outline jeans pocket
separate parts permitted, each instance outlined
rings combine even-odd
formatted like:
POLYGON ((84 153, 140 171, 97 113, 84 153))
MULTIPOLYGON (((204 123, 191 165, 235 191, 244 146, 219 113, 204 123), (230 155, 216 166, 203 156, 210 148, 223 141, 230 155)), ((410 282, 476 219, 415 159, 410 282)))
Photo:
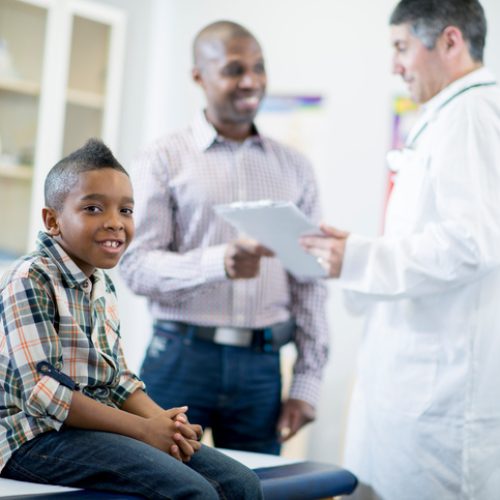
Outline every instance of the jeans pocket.
POLYGON ((49 484, 42 471, 37 475, 37 466, 44 457, 39 455, 37 451, 32 449, 36 446, 38 440, 46 436, 46 433, 25 443, 11 456, 2 472, 2 476, 10 479, 33 482, 45 484, 49 484))
POLYGON ((149 345, 144 359, 142 365, 140 376, 149 378, 154 377, 164 377, 166 371, 170 371, 174 365, 176 365, 182 354, 183 340, 179 334, 155 327, 153 336, 149 345))

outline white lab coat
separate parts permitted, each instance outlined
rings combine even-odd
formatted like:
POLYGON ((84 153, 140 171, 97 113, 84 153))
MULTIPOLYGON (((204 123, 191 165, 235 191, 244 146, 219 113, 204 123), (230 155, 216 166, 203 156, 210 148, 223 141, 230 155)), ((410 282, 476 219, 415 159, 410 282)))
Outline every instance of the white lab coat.
POLYGON ((345 463, 374 493, 359 496, 389 500, 500 499, 500 89, 496 86, 480 86, 455 95, 470 85, 495 81, 485 67, 452 83, 426 104, 423 115, 410 133, 409 142, 417 135, 412 151, 402 154, 395 185, 387 211, 385 236, 373 240, 354 235, 349 236, 340 282, 346 290, 351 305, 365 308, 367 319, 359 360, 358 375, 351 406, 345 463))

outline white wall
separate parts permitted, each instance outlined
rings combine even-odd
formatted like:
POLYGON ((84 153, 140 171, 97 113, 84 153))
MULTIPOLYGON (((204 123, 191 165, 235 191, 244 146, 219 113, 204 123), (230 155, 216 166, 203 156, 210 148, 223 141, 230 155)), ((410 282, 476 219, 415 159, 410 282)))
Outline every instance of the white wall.
MULTIPOLYGON (((339 227, 369 235, 379 234, 385 178, 384 156, 390 141, 391 120, 390 109, 391 97, 400 86, 390 74, 390 51, 387 19, 395 2, 391 0, 241 0, 158 0, 144 1, 102 0, 129 9, 129 55, 127 62, 123 109, 123 132, 118 155, 127 165, 133 153, 157 135, 186 125, 202 103, 201 95, 190 80, 191 53, 190 46, 194 34, 207 23, 219 19, 229 19, 242 23, 257 35, 265 51, 271 92, 288 93, 318 93, 326 97, 325 125, 318 132, 321 146, 314 159, 321 186, 326 220, 339 227)), ((325 374, 325 381, 318 419, 311 432, 308 456, 313 459, 340 463, 348 398, 353 381, 355 358, 362 325, 361 320, 349 316, 343 307, 339 291, 332 282, 329 309, 330 315, 332 355, 325 374)), ((149 320, 143 300, 133 297, 119 280, 119 292, 121 299, 123 332, 127 354, 134 369, 139 365, 149 334, 149 320)), ((500 77, 500 60, 493 55, 500 53, 500 1, 484 0, 484 5, 491 24, 486 60, 500 77)))

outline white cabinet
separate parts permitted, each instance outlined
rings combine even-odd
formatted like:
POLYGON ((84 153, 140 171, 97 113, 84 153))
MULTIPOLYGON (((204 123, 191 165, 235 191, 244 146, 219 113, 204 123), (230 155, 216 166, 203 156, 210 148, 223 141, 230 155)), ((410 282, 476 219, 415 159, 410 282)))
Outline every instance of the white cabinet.
POLYGON ((101 137, 112 149, 116 148, 124 52, 125 14, 119 9, 84 0, 0 0, 0 201, 2 205, 0 235, 0 259, 7 260, 32 248, 37 231, 41 228, 41 209, 43 205, 43 181, 49 169, 66 154, 79 147, 90 137, 101 137))

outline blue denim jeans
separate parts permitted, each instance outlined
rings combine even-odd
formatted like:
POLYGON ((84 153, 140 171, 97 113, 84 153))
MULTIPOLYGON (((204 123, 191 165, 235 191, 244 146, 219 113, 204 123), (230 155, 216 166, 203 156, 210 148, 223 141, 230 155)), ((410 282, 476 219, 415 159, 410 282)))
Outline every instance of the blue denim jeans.
POLYGON ((252 471, 236 461, 211 448, 203 446, 186 465, 166 453, 137 440, 113 433, 64 428, 58 432, 48 432, 24 444, 13 455, 2 472, 3 477, 40 483, 79 487, 131 495, 138 495, 150 499, 197 499, 201 500, 218 499, 263 499, 259 479, 252 471))
POLYGON ((216 447, 275 454, 279 454, 280 448, 276 428, 281 402, 281 382, 279 352, 264 353, 248 348, 221 345, 169 330, 157 324, 141 370, 141 378, 145 381, 147 393, 161 406, 167 408, 189 405, 188 416, 190 421, 211 428, 216 447))

